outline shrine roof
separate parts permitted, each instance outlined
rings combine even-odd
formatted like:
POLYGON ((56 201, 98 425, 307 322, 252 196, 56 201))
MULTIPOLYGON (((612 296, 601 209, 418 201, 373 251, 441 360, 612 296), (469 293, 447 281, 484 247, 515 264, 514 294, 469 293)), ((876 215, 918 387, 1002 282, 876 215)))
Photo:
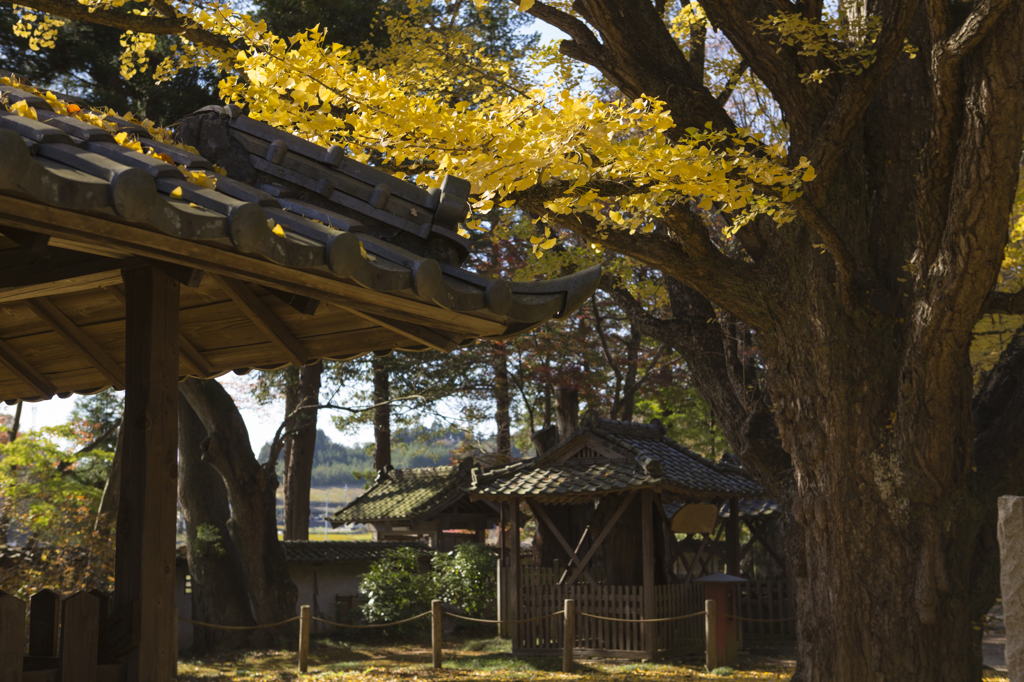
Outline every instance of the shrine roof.
POLYGON ((561 504, 577 503, 603 495, 643 489, 655 489, 670 497, 686 500, 711 500, 732 497, 758 497, 763 495, 761 488, 740 469, 712 462, 666 436, 661 423, 639 424, 600 419, 591 413, 584 420, 583 425, 548 452, 535 459, 525 460, 506 467, 485 472, 475 469, 467 491, 474 496, 501 500, 521 496, 561 504))
POLYGON ((402 469, 386 468, 379 472, 372 486, 347 506, 328 517, 334 527, 350 523, 367 523, 417 519, 431 515, 466 494, 460 489, 469 483, 472 459, 466 459, 458 465, 402 469))
POLYGON ((402 548, 410 548, 425 556, 431 553, 427 545, 417 542, 344 541, 296 541, 282 541, 286 561, 318 563, 378 560, 391 550, 402 548))
MULTIPOLYGON (((124 387, 124 269, 154 266, 180 282, 180 376, 208 378, 226 373, 400 350, 450 350, 479 338, 506 338, 573 312, 595 291, 601 273, 597 267, 548 281, 516 282, 481 275, 464 266, 471 244, 458 230, 468 211, 469 183, 449 175, 434 189, 425 189, 347 157, 342 146, 323 147, 250 118, 236 107, 208 107, 182 120, 175 133, 200 153, 161 141, 136 122, 104 114, 105 127, 93 125, 23 88, 0 84, 0 96, 7 105, 34 112, 34 118, 0 108, 0 298, 0 400, 31 400, 124 387), (143 151, 125 147, 123 133, 143 151)), ((87 103, 60 96, 81 111, 89 111, 87 103)))
MULTIPOLYGON (((755 498, 751 499, 738 499, 739 518, 766 517, 781 513, 781 506, 775 501, 764 498, 755 498)), ((666 517, 671 519, 685 504, 676 500, 664 500, 663 507, 666 517)), ((728 503, 724 503, 719 506, 718 516, 723 519, 730 518, 730 509, 728 503)))

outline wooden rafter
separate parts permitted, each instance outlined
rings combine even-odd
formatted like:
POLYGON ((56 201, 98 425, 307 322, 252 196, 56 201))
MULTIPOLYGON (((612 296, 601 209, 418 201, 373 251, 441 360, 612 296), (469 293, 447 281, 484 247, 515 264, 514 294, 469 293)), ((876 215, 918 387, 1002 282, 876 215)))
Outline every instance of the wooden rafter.
POLYGON ((12 347, 5 341, 0 338, 0 362, 6 366, 21 380, 36 391, 43 397, 50 399, 56 394, 56 388, 12 347))
POLYGON ((303 365, 307 362, 309 354, 303 343, 297 339, 281 320, 253 291, 247 283, 220 275, 215 274, 211 277, 235 302, 258 328, 286 355, 293 364, 303 365))
POLYGON ((565 539, 554 523, 553 523, 541 504, 530 505, 532 509, 541 522, 546 526, 568 555, 570 562, 575 563, 583 576, 592 587, 597 588, 597 583, 593 578, 582 562, 577 554, 565 539))
MULTIPOLYGON (((179 349, 181 357, 189 367, 195 375, 201 378, 207 378, 211 377, 216 373, 214 368, 206 359, 184 336, 179 334, 179 349)), ((125 294, 119 286, 106 286, 102 287, 123 305, 127 304, 125 294)))
POLYGON ((40 253, 35 247, 0 250, 0 289, 52 283, 68 279, 108 272, 115 272, 128 265, 139 262, 135 259, 117 259, 69 250, 47 247, 40 253))
POLYGON ((59 335, 82 355, 119 390, 125 390, 125 370, 109 356, 99 345, 61 311, 48 298, 42 297, 26 301, 27 305, 59 335))
POLYGON ((432 349, 448 353, 460 345, 453 339, 437 331, 415 324, 402 322, 382 316, 367 313, 357 308, 338 306, 347 311, 368 321, 375 323, 400 335, 422 344, 432 349))
POLYGON ((583 569, 593 557, 618 520, 625 511, 636 495, 638 491, 632 490, 620 505, 596 539, 594 543, 583 558, 580 566, 577 567, 572 575, 566 583, 570 585, 574 583, 583 569))

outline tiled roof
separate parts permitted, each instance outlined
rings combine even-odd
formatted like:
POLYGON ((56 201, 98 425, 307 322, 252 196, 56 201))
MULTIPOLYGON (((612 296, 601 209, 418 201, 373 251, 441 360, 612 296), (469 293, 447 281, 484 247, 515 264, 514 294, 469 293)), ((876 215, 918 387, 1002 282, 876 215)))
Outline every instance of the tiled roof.
POLYGON ((365 523, 379 521, 412 519, 428 513, 449 502, 462 493, 459 487, 468 483, 472 460, 466 459, 459 465, 405 469, 393 469, 379 473, 377 479, 373 485, 349 505, 328 517, 334 527, 350 523, 365 523))
POLYGON ((564 503, 604 494, 654 487, 682 497, 705 499, 736 496, 752 497, 764 494, 759 486, 739 470, 713 463, 665 436, 663 427, 658 422, 649 425, 603 420, 592 416, 585 420, 584 425, 551 451, 541 457, 487 472, 475 470, 468 491, 475 495, 503 499, 513 496, 541 497, 564 503), (582 449, 590 439, 600 441, 603 446, 622 456, 622 459, 597 458, 558 460, 577 449, 582 449))
POLYGON ((313 562, 370 561, 380 559, 387 551, 404 547, 412 548, 422 555, 427 555, 431 552, 426 545, 416 542, 336 541, 281 541, 287 562, 313 562))
MULTIPOLYGON (((755 498, 738 500, 740 518, 764 516, 770 516, 781 512, 781 508, 775 501, 763 498, 755 498)), ((666 516, 671 519, 685 504, 676 500, 665 500, 662 505, 666 516)), ((723 503, 719 508, 718 517, 724 519, 730 516, 729 503, 723 503)))
MULTIPOLYGON (((107 129, 82 121, 25 89, 0 83, 0 101, 34 109, 37 119, 0 109, 0 210, 5 222, 0 240, 1 312, 16 311, 25 324, 6 326, 0 342, 11 345, 17 372, 0 365, 0 400, 35 400, 121 385, 123 297, 121 272, 137 266, 158 267, 185 284, 181 299, 182 376, 214 377, 226 372, 307 363, 320 358, 347 359, 372 351, 439 349, 448 352, 475 338, 504 338, 574 312, 596 290, 601 270, 593 268, 552 280, 521 283, 481 276, 462 267, 470 245, 457 228, 468 212, 469 183, 446 176, 439 187, 428 190, 346 157, 342 146, 322 147, 249 118, 236 107, 208 107, 184 118, 174 132, 200 154, 161 141, 137 123, 106 115, 107 129), (70 352, 60 332, 68 329, 64 316, 82 330, 94 324, 108 326, 87 331, 102 353, 70 352), (63 295, 44 317, 21 301, 63 295), (194 173, 210 171, 214 187, 191 183, 181 169, 194 173), (119 144, 119 133, 128 133, 148 154, 119 144), (215 165, 227 170, 227 176, 212 172, 215 165)), ((86 103, 61 96, 85 113, 92 111, 86 103)))

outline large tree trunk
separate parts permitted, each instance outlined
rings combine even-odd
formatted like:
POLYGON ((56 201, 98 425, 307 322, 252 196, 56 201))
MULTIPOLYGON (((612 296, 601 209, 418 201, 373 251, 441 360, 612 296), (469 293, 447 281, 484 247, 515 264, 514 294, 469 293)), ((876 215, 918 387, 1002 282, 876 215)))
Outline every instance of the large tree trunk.
MULTIPOLYGON (((742 460, 791 515, 790 557, 799 587, 797 681, 978 680, 981 670, 979 621, 993 593, 995 490, 1024 486, 1022 440, 1005 437, 1022 418, 1020 405, 984 404, 1006 420, 987 418, 992 441, 1005 445, 999 458, 975 447, 981 407, 973 407, 969 350, 973 328, 985 310, 1021 313, 1024 297, 993 294, 1005 248, 1024 130, 1024 4, 1013 2, 852 2, 881 20, 872 64, 858 74, 832 74, 820 85, 801 78, 824 63, 775 42, 776 36, 755 26, 773 13, 813 16, 822 3, 770 3, 742 0, 700 0, 710 23, 723 32, 778 103, 788 126, 788 159, 808 158, 818 177, 803 184, 793 223, 778 225, 762 215, 736 233, 743 257, 719 248, 699 215, 682 204, 666 210, 648 237, 600 229, 596 221, 545 214, 585 238, 663 270, 695 290, 694 310, 703 307, 712 315, 685 317, 679 326, 693 355, 694 376, 742 460), (726 328, 731 315, 755 331, 766 392, 731 385, 735 358, 706 344, 705 323, 726 328), (905 39, 921 51, 919 60, 900 54, 905 39)), ((716 131, 735 127, 721 101, 704 87, 703 64, 688 63, 652 3, 584 0, 577 5, 600 39, 581 24, 562 23, 575 33, 560 49, 599 68, 628 98, 658 96, 673 113, 675 136, 710 121, 716 131)), ((547 209, 538 201, 529 207, 543 215, 547 209)))
MULTIPOLYGON (((259 465, 252 451, 246 427, 238 410, 228 393, 216 381, 190 379, 182 382, 180 390, 205 427, 209 435, 202 445, 204 461, 212 465, 222 477, 227 488, 231 512, 228 529, 241 559, 255 618, 259 624, 275 623, 292 617, 296 614, 297 590, 288 573, 283 549, 277 537, 276 508, 277 477, 272 469, 259 465)), ((291 641, 296 638, 297 628, 290 624, 279 628, 258 630, 253 637, 253 644, 259 646, 270 643, 276 638, 291 641)))
POLYGON ((375 445, 374 456, 374 470, 378 471, 391 465, 391 413, 389 377, 389 372, 382 358, 374 355, 371 364, 373 379, 373 390, 374 412, 373 420, 375 445))
MULTIPOLYGON (((227 492, 223 480, 213 467, 202 461, 202 444, 209 434, 185 398, 179 402, 179 460, 178 497, 186 527, 186 547, 192 587, 192 620, 220 625, 249 626, 254 624, 239 555, 228 529, 230 514, 227 492)), ((251 630, 225 630, 195 626, 191 653, 197 656, 249 646, 251 630)))
POLYGON ((285 444, 284 471, 284 525, 283 540, 309 540, 311 475, 316 443, 318 409, 306 409, 318 406, 323 366, 322 360, 299 369, 293 409, 285 414, 294 415, 291 434, 285 444))

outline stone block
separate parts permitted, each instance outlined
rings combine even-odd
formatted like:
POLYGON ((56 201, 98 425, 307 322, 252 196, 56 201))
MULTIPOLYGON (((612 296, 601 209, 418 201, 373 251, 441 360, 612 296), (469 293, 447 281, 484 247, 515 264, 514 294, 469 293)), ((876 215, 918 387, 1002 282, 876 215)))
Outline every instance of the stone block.
POLYGON ((1002 601, 1006 631, 1006 641, 1005 656, 1010 682, 1024 682, 1024 497, 1012 496, 1003 496, 998 499, 998 539, 1000 548, 1002 601))

